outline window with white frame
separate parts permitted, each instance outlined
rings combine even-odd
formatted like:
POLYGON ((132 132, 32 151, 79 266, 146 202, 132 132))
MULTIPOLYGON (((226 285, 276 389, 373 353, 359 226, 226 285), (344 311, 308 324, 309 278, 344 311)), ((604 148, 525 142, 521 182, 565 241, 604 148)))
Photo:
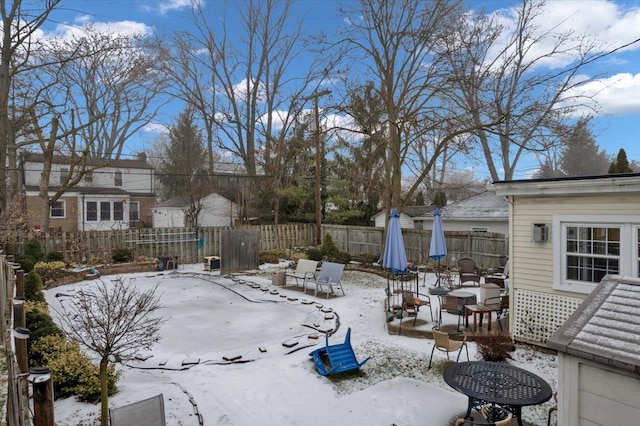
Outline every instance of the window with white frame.
POLYGON ((554 256, 554 289, 584 293, 590 293, 606 274, 615 274, 633 276, 639 276, 640 266, 640 232, 639 228, 640 216, 613 216, 609 217, 595 216, 582 216, 556 215, 554 219, 554 253, 559 254, 554 256))
POLYGON ((50 217, 53 218, 64 218, 65 216, 65 202, 60 200, 58 200, 51 205, 50 210, 50 217))
POLYGON ((100 202, 100 221, 110 221, 111 219, 111 202, 107 201, 102 201, 104 202, 100 202))
POLYGON ((118 187, 123 185, 123 175, 121 171, 116 171, 114 177, 114 186, 118 187))
POLYGON ((140 219, 139 202, 137 201, 133 201, 129 203, 129 220, 132 221, 139 221, 140 219))
POLYGON ((86 172, 84 176, 84 181, 89 184, 92 184, 94 181, 93 176, 93 172, 86 172))
POLYGON ((114 221, 122 221, 124 217, 124 202, 120 201, 118 201, 113 203, 113 217, 114 221))
POLYGON ((88 201, 86 204, 86 221, 88 222, 97 221, 98 219, 98 203, 94 201, 88 201))

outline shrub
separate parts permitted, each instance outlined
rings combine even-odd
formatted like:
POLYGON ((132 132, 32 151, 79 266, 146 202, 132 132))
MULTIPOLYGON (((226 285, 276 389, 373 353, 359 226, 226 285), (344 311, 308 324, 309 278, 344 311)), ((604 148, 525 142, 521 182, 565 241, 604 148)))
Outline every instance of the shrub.
POLYGON ((34 270, 41 278, 43 284, 45 289, 49 283, 65 276, 67 272, 65 271, 66 265, 63 261, 54 261, 50 262, 37 262, 34 266, 34 270))
MULTIPOLYGON (((51 369, 54 386, 54 394, 57 399, 75 395, 82 401, 96 402, 100 400, 99 366, 93 364, 88 356, 82 353, 78 343, 67 339, 63 336, 45 336, 32 346, 32 352, 37 353, 43 363, 51 369)), ((115 365, 111 364, 107 370, 109 396, 116 392, 116 384, 119 374, 115 369, 115 365)))
POLYGON ((335 255, 339 252, 339 250, 333 241, 333 240, 330 234, 325 234, 323 238, 322 245, 322 251, 323 255, 325 255, 329 257, 331 257, 335 255))
POLYGON ((33 238, 28 241, 27 246, 25 250, 25 255, 30 256, 34 259, 34 262, 44 260, 45 256, 40 242, 37 238, 33 238))
POLYGON ((134 258, 133 254, 131 249, 125 248, 117 248, 112 251, 112 257, 113 263, 125 263, 132 262, 134 258))
POLYGON ((19 255, 15 257, 15 261, 20 264, 21 269, 27 273, 31 272, 36 261, 35 260, 32 256, 28 255, 19 255))
POLYGON ((508 358, 512 358, 509 353, 515 350, 514 342, 511 336, 507 333, 489 333, 491 334, 477 335, 475 336, 475 340, 479 352, 485 361, 504 361, 508 358))
POLYGON ((327 260, 331 262, 346 264, 351 261, 351 257, 348 253, 340 251, 333 241, 331 235, 326 234, 323 238, 322 251, 323 255, 326 256, 327 260))
POLYGON ((58 251, 54 251, 49 253, 46 255, 46 261, 49 262, 63 262, 64 260, 64 255, 62 252, 58 251))
POLYGON ((277 264, 281 258, 284 258, 284 250, 271 250, 267 251, 259 253, 259 263, 262 264, 266 263, 277 264))
POLYGON ((63 333, 54 322, 49 313, 46 302, 25 302, 25 309, 26 326, 30 332, 27 341, 30 365, 34 367, 44 365, 38 354, 34 354, 31 348, 39 339, 46 336, 55 335, 61 336, 63 333))
POLYGON ((25 276, 24 287, 25 299, 28 301, 39 301, 44 302, 45 300, 44 294, 42 292, 42 280, 40 276, 37 271, 33 270, 25 276))
POLYGON ((323 253, 321 249, 317 248, 309 248, 307 251, 307 255, 310 260, 318 261, 322 261, 323 259, 323 253))

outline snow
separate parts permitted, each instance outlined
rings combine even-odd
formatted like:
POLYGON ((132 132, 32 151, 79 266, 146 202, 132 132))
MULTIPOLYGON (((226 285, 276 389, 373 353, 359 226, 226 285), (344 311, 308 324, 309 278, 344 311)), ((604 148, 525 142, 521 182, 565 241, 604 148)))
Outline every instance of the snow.
MULTIPOLYGON (((323 294, 302 293, 299 288, 271 286, 272 272, 284 269, 282 265, 262 265, 255 274, 222 278, 218 272, 205 272, 202 264, 182 265, 177 271, 129 274, 121 278, 141 289, 157 286, 163 306, 162 338, 150 353, 143 354, 138 361, 118 366, 122 373, 116 394, 109 398, 109 407, 118 407, 163 393, 167 425, 232 425, 241 426, 264 425, 302 426, 325 425, 450 425, 467 410, 467 398, 449 387, 442 379, 442 364, 447 360, 443 352, 435 351, 433 369, 427 370, 433 340, 394 335, 387 332, 384 308, 386 279, 370 273, 346 270, 343 279, 346 295, 325 299, 323 294), (351 342, 358 360, 372 357, 359 371, 341 376, 321 377, 308 353, 324 343, 324 330, 336 329, 329 343, 343 343, 347 329, 351 328, 351 342), (239 356, 239 362, 226 362, 239 356)), ((557 390, 557 358, 555 354, 519 344, 509 363, 536 373, 557 390)), ((55 401, 55 421, 58 426, 99 425, 100 406, 67 398, 55 401)), ((97 281, 93 280, 45 290, 52 315, 56 319, 78 291, 90 291, 97 281)), ((541 405, 523 408, 523 419, 530 425, 545 425, 550 402, 541 405)), ((479 359, 474 342, 468 344, 470 360, 479 359)), ((426 274, 426 287, 435 283, 435 275, 426 274)), ((117 276, 102 276, 103 282, 112 282, 117 276)))

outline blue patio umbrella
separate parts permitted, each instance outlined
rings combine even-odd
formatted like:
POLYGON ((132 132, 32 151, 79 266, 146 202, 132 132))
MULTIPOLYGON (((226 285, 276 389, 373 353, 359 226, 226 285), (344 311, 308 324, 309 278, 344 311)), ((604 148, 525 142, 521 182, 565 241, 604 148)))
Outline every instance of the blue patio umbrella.
POLYGON ((385 247, 382 266, 394 274, 401 274, 406 272, 408 264, 406 253, 399 220, 400 216, 398 210, 394 208, 391 210, 390 219, 388 225, 385 247))
POLYGON ((433 213, 433 222, 431 240, 429 250, 429 257, 435 260, 439 261, 447 255, 447 251, 446 242, 442 225, 442 220, 441 213, 440 209, 436 208, 433 213))
MULTIPOLYGON (((433 212, 433 222, 431 240, 429 250, 429 257, 438 261, 437 279, 435 287, 440 287, 441 283, 440 268, 440 262, 447 254, 446 242, 442 225, 442 217, 440 209, 436 208, 433 212)), ((436 294, 431 291, 430 289, 431 294, 436 294)), ((425 279, 426 281, 426 274, 425 279)))

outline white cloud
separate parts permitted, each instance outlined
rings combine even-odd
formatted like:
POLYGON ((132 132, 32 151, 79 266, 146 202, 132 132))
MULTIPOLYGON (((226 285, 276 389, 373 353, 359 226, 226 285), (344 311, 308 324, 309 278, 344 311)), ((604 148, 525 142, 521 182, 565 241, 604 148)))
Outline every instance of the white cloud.
POLYGON ((156 9, 162 14, 166 14, 168 12, 175 10, 179 10, 179 9, 191 7, 192 3, 194 3, 197 5, 204 5, 204 1, 182 0, 164 0, 158 5, 156 9))
MULTIPOLYGON (((599 115, 619 115, 640 114, 640 78, 640 74, 620 73, 607 78, 592 81, 576 87, 568 96, 592 96, 597 105, 599 115)), ((585 109, 578 109, 578 113, 588 112, 585 109)))
MULTIPOLYGON (((529 58, 539 57, 552 50, 557 41, 556 34, 572 34, 572 38, 563 43, 563 50, 570 53, 545 58, 539 62, 537 66, 544 66, 550 69, 568 67, 574 60, 571 54, 571 48, 590 41, 594 43, 596 52, 607 52, 637 39, 640 26, 640 7, 626 8, 612 1, 602 0, 591 0, 587 1, 548 1, 534 21, 537 30, 533 36, 546 34, 530 47, 529 58)), ((518 16, 516 11, 518 6, 514 8, 496 10, 497 18, 507 31, 514 29, 517 23, 518 16)), ((627 51, 640 49, 640 42, 626 48, 627 51)), ((496 46, 496 53, 500 50, 502 46, 496 46)), ((505 42, 508 38, 508 33, 503 37, 505 42)))
POLYGON ((149 133, 166 134, 168 133, 168 129, 166 125, 161 123, 156 122, 152 122, 147 124, 147 125, 143 127, 143 131, 149 133))
POLYGON ((54 38, 64 40, 69 40, 74 38, 78 38, 83 36, 87 27, 91 27, 100 33, 109 34, 116 36, 131 36, 136 35, 151 34, 153 31, 151 27, 141 22, 129 21, 99 22, 92 22, 90 17, 85 15, 80 15, 71 23, 60 23, 51 31, 46 33, 38 31, 37 35, 43 39, 54 38))

